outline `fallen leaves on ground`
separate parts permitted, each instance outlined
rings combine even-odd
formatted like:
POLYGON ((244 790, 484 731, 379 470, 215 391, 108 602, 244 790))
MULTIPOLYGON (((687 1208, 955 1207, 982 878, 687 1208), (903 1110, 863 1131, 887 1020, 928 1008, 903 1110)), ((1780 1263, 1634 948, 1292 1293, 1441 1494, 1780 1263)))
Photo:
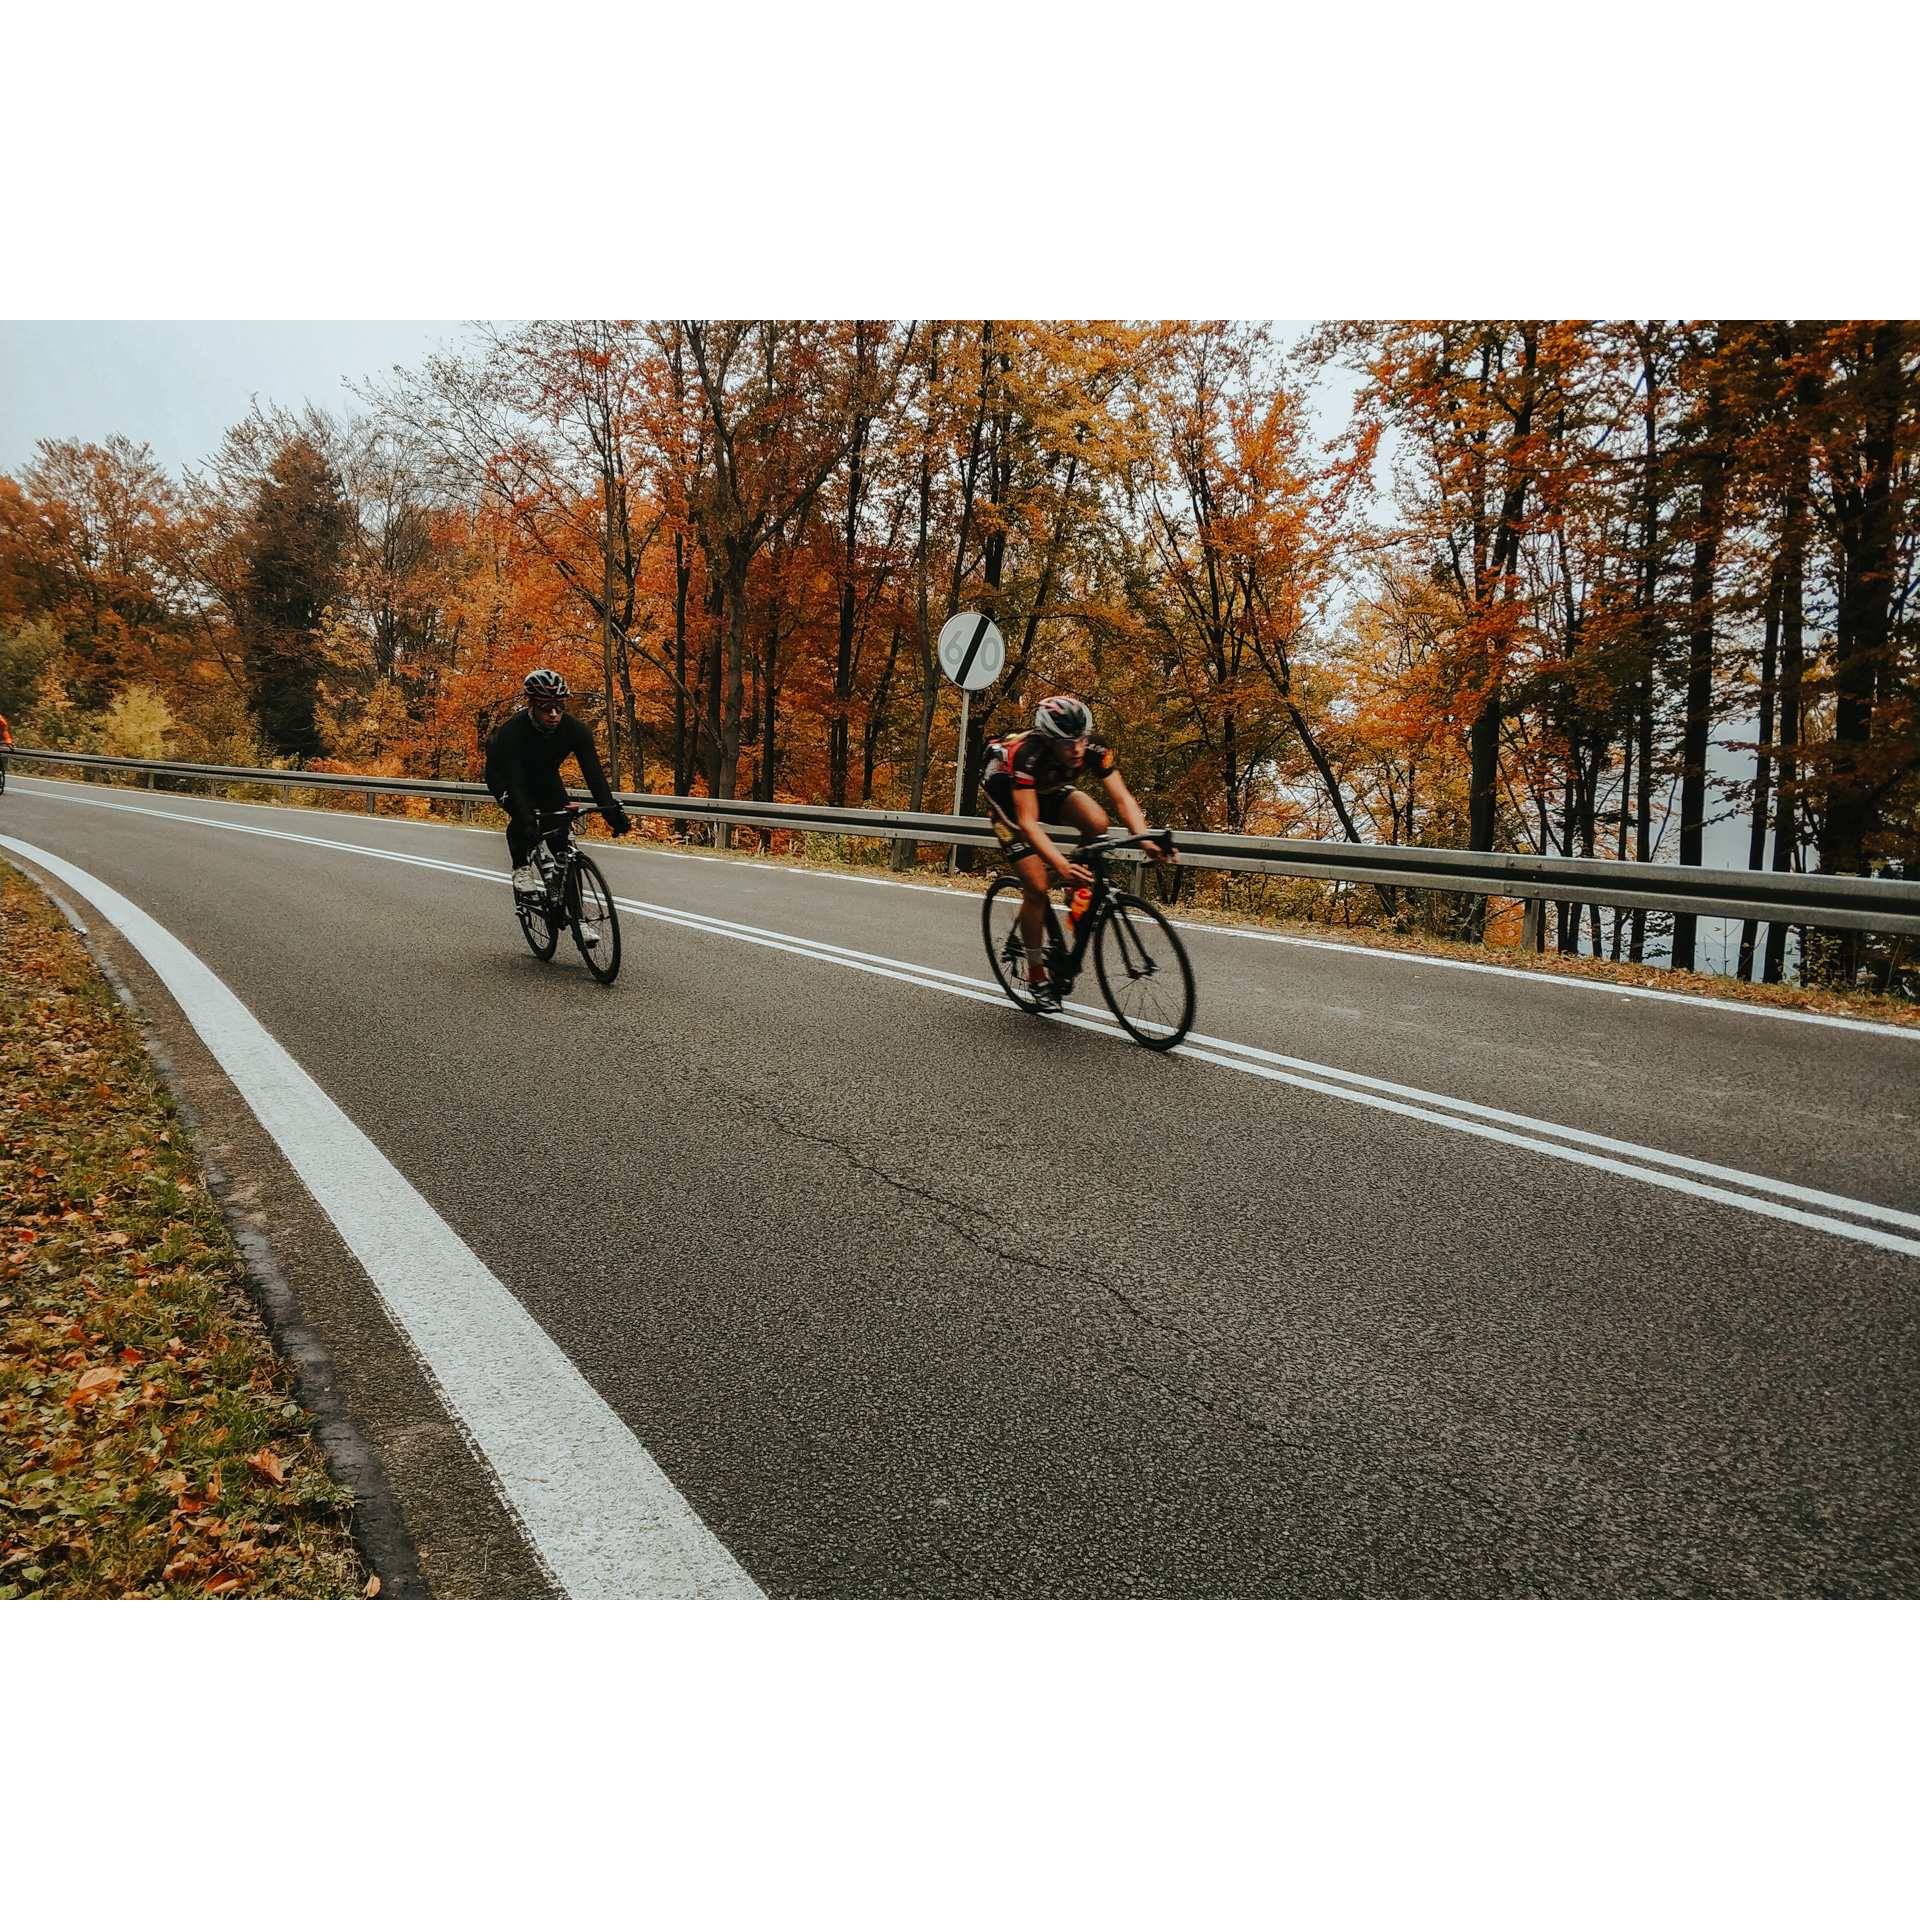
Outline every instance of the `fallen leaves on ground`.
POLYGON ((0 1236, 8 1244, 0 1318, 0 1597, 359 1596, 368 1578, 348 1535, 349 1496, 333 1482, 244 1284, 244 1268, 133 1024, 55 908, 12 869, 0 864, 6 966, 0 970, 0 1236))

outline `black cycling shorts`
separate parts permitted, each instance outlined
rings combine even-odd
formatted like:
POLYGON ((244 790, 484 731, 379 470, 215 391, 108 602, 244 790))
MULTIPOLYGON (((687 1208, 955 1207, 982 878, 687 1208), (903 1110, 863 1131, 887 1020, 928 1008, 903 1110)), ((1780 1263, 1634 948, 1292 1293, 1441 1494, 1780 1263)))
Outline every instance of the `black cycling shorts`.
MULTIPOLYGON (((1034 855, 1036 851, 1010 812, 994 802, 990 817, 1003 854, 1011 862, 1034 855)), ((1040 824, 1049 828, 1063 825, 1066 801, 1074 788, 1062 787, 1048 793, 1037 795, 1037 808, 1040 824)))

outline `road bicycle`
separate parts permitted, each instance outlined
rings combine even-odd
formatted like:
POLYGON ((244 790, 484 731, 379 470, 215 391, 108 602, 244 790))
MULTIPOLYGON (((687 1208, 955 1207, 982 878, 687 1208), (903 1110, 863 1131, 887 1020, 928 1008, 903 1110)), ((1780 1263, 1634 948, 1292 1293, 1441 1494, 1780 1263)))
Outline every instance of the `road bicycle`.
MULTIPOLYGON (((1161 1051, 1176 1047, 1192 1026, 1196 993, 1189 960, 1175 930, 1157 907, 1116 887, 1107 872, 1106 857, 1120 849, 1154 842, 1172 851, 1172 833, 1164 829, 1125 838, 1105 837, 1081 843, 1071 857, 1094 874, 1089 900, 1064 934, 1050 896, 1045 909, 1045 950, 1048 981, 1063 1001, 1072 991, 1091 948, 1101 991, 1123 1029, 1142 1046, 1161 1051)), ((1016 920, 1024 892, 1017 877, 1004 873, 990 885, 983 906, 983 934, 994 978, 1013 1003, 1030 1014, 1042 1011, 1026 978, 1025 954, 1016 920)))
POLYGON ((618 973, 621 956, 619 921, 610 891, 597 865, 576 846, 571 829, 584 807, 572 803, 562 811, 536 815, 537 843, 531 858, 543 882, 543 893, 533 895, 514 894, 515 912, 529 947, 541 962, 552 961, 563 928, 569 931, 590 973, 603 984, 610 984, 618 973))

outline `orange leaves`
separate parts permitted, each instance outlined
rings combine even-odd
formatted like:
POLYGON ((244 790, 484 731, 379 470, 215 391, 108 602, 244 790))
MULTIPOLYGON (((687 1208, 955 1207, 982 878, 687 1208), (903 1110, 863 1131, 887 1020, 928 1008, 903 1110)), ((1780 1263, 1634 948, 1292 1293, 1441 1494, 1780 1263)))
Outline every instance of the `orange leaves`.
POLYGON ((371 1599, 377 1597, 381 1590, 381 1582, 377 1574, 370 1576, 363 1591, 364 1597, 371 1599))
POLYGON ((70 1412, 77 1412, 80 1407, 117 1388, 126 1379, 123 1369, 107 1367, 95 1367, 85 1372, 67 1397, 66 1404, 70 1412))
POLYGON ((277 1485, 285 1484, 285 1466, 271 1450, 263 1449, 245 1457, 245 1463, 263 1478, 277 1485))

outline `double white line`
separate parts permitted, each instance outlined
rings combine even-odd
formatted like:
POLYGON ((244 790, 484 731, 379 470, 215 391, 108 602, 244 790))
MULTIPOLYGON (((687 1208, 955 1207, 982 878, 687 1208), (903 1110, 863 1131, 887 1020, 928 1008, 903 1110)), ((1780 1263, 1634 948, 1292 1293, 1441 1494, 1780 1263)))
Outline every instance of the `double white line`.
MULTIPOLYGON (((1348 1101, 1717 1203, 1901 1253, 1920 1256, 1920 1215, 1814 1189, 1220 1038, 1194 1033, 1173 1054, 1348 1101), (1884 1231, 1861 1221, 1878 1222, 1906 1233, 1884 1231)), ((982 1001, 1015 1011, 1000 992, 964 975, 619 896, 616 905, 631 913, 982 1001)), ((1073 1008, 1055 1022, 1111 1038, 1128 1038, 1110 1014, 1098 1008, 1073 1008)))
MULTIPOLYGON (((1878 1205, 1212 1036, 1195 1034, 1173 1055, 1352 1103, 1893 1252, 1920 1257, 1920 1215, 1878 1205)), ((1016 1011, 999 991, 979 978, 764 928, 620 896, 615 904, 630 914, 1016 1011)), ((315 835, 73 795, 77 802, 313 845, 505 885, 509 878, 497 871, 315 835)), ((1123 1041, 1126 1036, 1105 1010, 1079 1006, 1057 1017, 1053 1023, 1123 1041)))

